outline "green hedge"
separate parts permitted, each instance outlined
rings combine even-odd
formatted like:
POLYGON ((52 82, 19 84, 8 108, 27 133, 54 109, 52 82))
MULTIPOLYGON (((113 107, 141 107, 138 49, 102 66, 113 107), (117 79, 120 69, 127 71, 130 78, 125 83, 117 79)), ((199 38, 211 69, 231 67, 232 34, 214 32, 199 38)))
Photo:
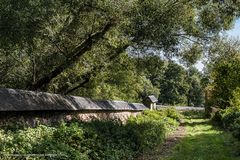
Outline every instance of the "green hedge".
MULTIPOLYGON (((173 109, 168 109, 161 111, 145 111, 142 115, 135 117, 131 117, 127 123, 123 124, 118 121, 104 121, 82 122, 74 121, 76 122, 63 123, 54 127, 40 125, 35 128, 14 126, 7 129, 0 129, 0 152, 2 153, 2 157, 7 154, 55 154, 60 156, 48 156, 42 159, 73 159, 90 160, 88 159, 97 160, 116 160, 133 159, 138 154, 149 150, 163 142, 166 135, 178 126, 179 114, 173 109)), ((13 157, 9 158, 13 160, 13 157)), ((35 158, 38 159, 42 158, 35 158)))
POLYGON ((240 140, 240 108, 234 107, 230 107, 224 110, 222 110, 217 114, 214 116, 216 117, 221 117, 217 119, 221 119, 221 124, 222 122, 223 127, 231 131, 232 131, 234 137, 235 137, 240 140))

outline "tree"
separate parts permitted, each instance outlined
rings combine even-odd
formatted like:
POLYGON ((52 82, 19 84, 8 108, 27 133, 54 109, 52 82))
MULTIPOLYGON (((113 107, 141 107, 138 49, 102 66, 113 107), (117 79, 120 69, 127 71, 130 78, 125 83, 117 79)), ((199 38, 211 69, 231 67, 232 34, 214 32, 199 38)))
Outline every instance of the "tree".
POLYGON ((213 105, 223 108, 227 108, 230 104, 230 100, 232 97, 233 92, 236 88, 240 86, 240 80, 239 76, 240 72, 240 55, 239 57, 240 50, 240 46, 238 42, 236 40, 233 44, 231 39, 230 41, 229 41, 221 39, 213 44, 209 52, 210 56, 210 62, 208 66, 208 68, 210 75, 210 82, 211 82, 208 87, 213 89, 212 90, 212 97, 214 101, 213 105))
POLYGON ((161 86, 160 87, 161 93, 159 99, 160 102, 164 104, 176 105, 179 104, 185 104, 187 103, 187 99, 186 94, 188 90, 188 84, 186 80, 187 78, 187 74, 183 67, 173 62, 169 62, 169 63, 166 70, 165 70, 163 79, 162 80, 160 83, 161 86))
POLYGON ((20 2, 12 0, 2 0, 0 7, 0 37, 1 69, 10 71, 8 72, 2 72, 4 79, 1 85, 10 87, 35 90, 65 92, 89 82, 91 76, 97 75, 102 66, 105 66, 104 60, 113 61, 130 46, 136 50, 145 49, 159 50, 167 54, 174 54, 184 42, 195 41, 201 42, 206 41, 217 35, 219 31, 229 28, 235 17, 239 15, 239 2, 235 1, 230 1, 226 2, 218 1, 202 2, 204 1, 172 0, 165 0, 161 1, 157 0, 140 0, 128 1, 124 0, 114 1, 85 0, 81 1, 75 0, 51 0, 33 1, 25 0, 20 2), (70 83, 69 87, 54 82, 65 78, 65 83, 70 83), (87 64, 90 61, 98 59, 97 63, 92 62, 97 66, 91 66, 87 64), (71 72, 78 76, 75 78, 66 78, 71 72))
POLYGON ((187 95, 186 93, 188 104, 188 106, 194 105, 195 106, 199 106, 203 105, 204 101, 204 96, 203 92, 204 86, 203 88, 201 81, 202 83, 202 75, 196 68, 192 67, 191 66, 188 70, 188 79, 189 89, 187 95))
POLYGON ((220 107, 223 108, 229 106, 229 101, 232 97, 232 92, 238 87, 240 87, 240 80, 239 76, 240 72, 240 59, 239 54, 238 56, 232 57, 223 61, 219 62, 214 68, 212 73, 212 77, 211 77, 213 81, 212 86, 213 84, 213 96, 215 100, 215 105, 220 107))
POLYGON ((4 35, 0 44, 6 50, 14 48, 19 55, 19 56, 26 55, 24 60, 20 60, 25 64, 27 79, 28 80, 22 88, 29 88, 33 90, 46 88, 52 80, 77 63, 86 54, 93 53, 100 45, 103 53, 105 50, 122 48, 122 44, 124 44, 124 39, 119 37, 112 41, 112 37, 117 37, 118 33, 118 29, 121 28, 121 23, 125 22, 124 17, 121 21, 120 15, 123 10, 124 4, 106 3, 98 1, 89 1, 61 1, 49 3, 45 1, 34 2, 30 1, 25 1, 22 3, 15 3, 12 1, 3 1, 2 8, 3 6, 2 15, 7 14, 10 16, 2 16, 2 21, 0 22, 15 20, 12 24, 6 23, 1 25, 3 28, 1 35, 4 35), (28 10, 31 10, 31 16, 29 16, 28 10), (7 42, 8 46, 4 46, 7 42), (118 28, 116 28, 116 23, 118 28))
POLYGON ((158 96, 159 92, 158 88, 152 85, 151 81, 145 77, 145 75, 138 73, 135 63, 135 59, 130 57, 126 54, 122 54, 118 59, 113 62, 114 64, 104 68, 95 76, 90 78, 91 80, 86 86, 72 92, 74 94, 81 95, 98 99, 107 99, 120 100, 124 100, 132 102, 141 102, 147 96, 153 94, 158 96))
POLYGON ((160 82, 162 81, 164 72, 167 66, 167 61, 162 60, 160 56, 156 55, 147 55, 149 56, 145 56, 138 58, 134 59, 136 60, 136 67, 137 67, 139 72, 144 74, 147 78, 148 79, 150 80, 153 85, 160 89, 160 82))
POLYGON ((185 43, 193 42, 196 43, 201 44, 205 42, 218 35, 219 32, 230 28, 235 17, 239 15, 239 2, 230 0, 226 2, 220 1, 204 1, 198 0, 194 1, 184 0, 161 0, 163 1, 155 0, 142 0, 136 2, 135 8, 133 12, 132 20, 131 37, 134 37, 133 42, 135 42, 136 47, 140 46, 144 46, 145 48, 158 49, 163 50, 169 54, 173 52, 177 52, 185 43))

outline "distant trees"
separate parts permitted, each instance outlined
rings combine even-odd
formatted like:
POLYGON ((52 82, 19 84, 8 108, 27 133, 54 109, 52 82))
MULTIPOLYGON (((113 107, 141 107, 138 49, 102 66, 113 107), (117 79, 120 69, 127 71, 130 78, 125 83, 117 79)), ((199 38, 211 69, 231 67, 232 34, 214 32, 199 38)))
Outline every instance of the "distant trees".
POLYGON ((204 79, 203 73, 200 73, 196 68, 192 67, 188 69, 188 74, 187 81, 189 88, 188 86, 187 101, 187 105, 190 106, 200 106, 204 105, 204 91, 205 87, 203 83, 204 79))
POLYGON ((178 105, 180 104, 185 105, 199 106, 204 103, 203 92, 202 80, 203 76, 196 68, 192 67, 188 69, 183 67, 182 65, 178 64, 173 61, 163 60, 158 56, 154 55, 152 56, 147 56, 137 59, 138 63, 139 69, 141 69, 146 76, 152 83, 156 87, 160 90, 159 100, 161 104, 178 105))
POLYGON ((171 62, 168 65, 168 66, 163 75, 163 79, 162 79, 160 87, 161 89, 161 94, 159 98, 161 103, 166 104, 170 104, 174 105, 179 104, 186 104, 187 102, 187 98, 186 96, 188 88, 189 87, 187 83, 187 77, 186 70, 181 66, 175 63, 171 62))

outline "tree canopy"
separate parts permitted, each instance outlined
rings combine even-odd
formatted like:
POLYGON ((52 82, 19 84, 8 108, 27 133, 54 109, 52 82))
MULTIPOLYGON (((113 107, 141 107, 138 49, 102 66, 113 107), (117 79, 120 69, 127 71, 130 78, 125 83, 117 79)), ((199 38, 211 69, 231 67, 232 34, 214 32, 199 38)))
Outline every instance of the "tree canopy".
MULTIPOLYGON (((227 1, 173 0, 120 0, 116 1, 102 0, 45 0, 35 1, 25 0, 21 1, 11 0, 1 0, 0 5, 0 75, 1 73, 0 83, 2 87, 6 87, 45 91, 68 94, 73 93, 81 95, 89 95, 84 90, 92 84, 102 81, 106 82, 114 81, 110 77, 114 77, 120 81, 114 84, 116 93, 108 97, 116 98, 127 97, 125 96, 117 96, 119 89, 124 93, 128 92, 124 83, 129 84, 139 92, 144 92, 148 93, 147 88, 156 93, 154 87, 158 87, 164 84, 159 84, 161 77, 160 75, 166 76, 158 69, 155 71, 145 64, 148 70, 156 73, 151 75, 145 72, 147 75, 139 74, 139 68, 131 63, 126 62, 130 66, 116 65, 117 62, 121 61, 121 55, 127 52, 131 54, 141 52, 141 56, 146 55, 148 51, 155 51, 167 57, 172 56, 176 56, 181 53, 186 53, 181 57, 189 64, 195 63, 202 53, 201 47, 212 39, 218 36, 220 31, 229 29, 236 18, 239 14, 239 2, 232 0, 227 1), (140 87, 145 83, 145 90, 135 86, 139 83, 140 87), (186 45, 190 46, 188 51, 184 49, 186 45), (118 85, 122 85, 122 87, 116 87, 118 85), (131 69, 135 67, 136 71, 131 69), (138 83, 133 80, 137 79, 138 83)), ((108 85, 113 86, 110 82, 105 88, 103 93, 113 91, 108 89, 108 85)), ((104 87, 101 86, 94 94, 100 93, 104 87)), ((151 64, 158 63, 159 59, 151 61, 151 64)), ((95 96, 99 98, 106 98, 99 96, 95 96)))

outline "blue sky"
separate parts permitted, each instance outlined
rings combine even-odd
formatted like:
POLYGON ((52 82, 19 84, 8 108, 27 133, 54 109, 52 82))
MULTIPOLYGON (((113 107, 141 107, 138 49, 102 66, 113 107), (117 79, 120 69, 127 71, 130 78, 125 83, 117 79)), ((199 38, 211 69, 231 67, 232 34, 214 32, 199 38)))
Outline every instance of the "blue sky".
POLYGON ((227 34, 231 37, 238 38, 239 40, 240 36, 240 19, 238 19, 238 21, 237 19, 233 28, 231 30, 227 31, 227 34))
MULTIPOLYGON (((238 19, 237 19, 232 29, 226 32, 226 33, 229 37, 239 39, 240 41, 240 18, 238 19)), ((199 62, 195 65, 201 72, 204 66, 201 62, 199 62)))

